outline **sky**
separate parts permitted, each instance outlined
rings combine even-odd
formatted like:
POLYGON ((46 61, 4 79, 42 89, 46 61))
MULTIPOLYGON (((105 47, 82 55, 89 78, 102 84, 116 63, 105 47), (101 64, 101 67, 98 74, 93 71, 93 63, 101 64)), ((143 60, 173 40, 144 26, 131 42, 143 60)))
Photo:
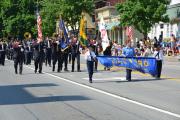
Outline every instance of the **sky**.
POLYGON ((180 0, 171 0, 171 5, 175 4, 180 3, 180 0))

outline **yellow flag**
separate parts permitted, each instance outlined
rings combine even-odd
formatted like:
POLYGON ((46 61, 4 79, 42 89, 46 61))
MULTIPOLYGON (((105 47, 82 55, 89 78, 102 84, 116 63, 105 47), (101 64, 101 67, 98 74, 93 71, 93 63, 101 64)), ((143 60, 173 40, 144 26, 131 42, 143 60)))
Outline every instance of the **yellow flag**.
POLYGON ((80 29, 79 34, 82 39, 87 40, 87 37, 85 31, 85 26, 86 22, 83 15, 80 22, 80 29))

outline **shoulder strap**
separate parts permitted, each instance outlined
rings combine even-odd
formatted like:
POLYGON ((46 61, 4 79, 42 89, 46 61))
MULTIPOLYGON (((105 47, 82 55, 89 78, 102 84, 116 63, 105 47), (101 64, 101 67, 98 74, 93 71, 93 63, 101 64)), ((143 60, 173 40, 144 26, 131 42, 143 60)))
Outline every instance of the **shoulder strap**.
POLYGON ((157 57, 157 55, 159 60, 159 52, 159 50, 155 57, 157 57))

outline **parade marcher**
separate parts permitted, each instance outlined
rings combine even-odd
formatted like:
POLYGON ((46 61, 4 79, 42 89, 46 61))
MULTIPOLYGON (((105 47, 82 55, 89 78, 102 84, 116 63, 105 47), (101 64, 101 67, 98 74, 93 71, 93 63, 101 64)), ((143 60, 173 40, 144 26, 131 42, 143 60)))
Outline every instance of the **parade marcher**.
MULTIPOLYGON (((129 40, 125 41, 127 42, 127 46, 123 48, 123 56, 127 57, 131 57, 135 56, 135 51, 133 47, 131 45, 131 41, 129 40)), ((127 68, 126 71, 126 80, 131 81, 131 74, 132 70, 127 68)))
POLYGON ((7 59, 12 60, 13 58, 13 41, 11 40, 7 45, 7 59))
POLYGON ((74 37, 72 41, 71 47, 72 61, 72 68, 71 72, 74 72, 74 69, 75 57, 77 61, 77 71, 80 72, 81 72, 80 67, 80 53, 79 49, 80 45, 79 40, 78 42, 76 37, 74 37))
POLYGON ((37 72, 42 73, 42 67, 44 59, 45 54, 44 51, 44 46, 45 46, 43 41, 38 40, 33 43, 34 51, 34 62, 35 68, 35 72, 36 74, 39 67, 39 71, 37 72))
POLYGON ((161 48, 161 46, 157 46, 153 49, 155 49, 154 52, 153 56, 156 58, 157 62, 157 76, 154 76, 158 79, 160 79, 161 75, 162 66, 163 56, 163 52, 161 48))
POLYGON ((52 51, 52 47, 51 49, 52 42, 51 44, 51 39, 48 38, 47 37, 45 42, 46 44, 45 58, 45 65, 47 66, 48 63, 49 67, 51 67, 52 51))
MULTIPOLYGON (((68 60, 70 65, 72 60, 72 54, 70 50, 68 58, 70 59, 68 60)), ((73 38, 74 38, 74 35, 72 35, 69 40, 70 45, 68 46, 71 46, 73 38)))
MULTIPOLYGON (((112 56, 112 52, 111 51, 112 47, 112 43, 110 43, 106 48, 104 52, 103 51, 104 56, 112 56)), ((110 70, 110 68, 104 67, 104 70, 110 70)))
POLYGON ((14 62, 15 74, 18 74, 18 63, 19 65, 19 74, 22 74, 23 67, 23 63, 24 59, 23 61, 24 55, 24 47, 22 43, 22 42, 15 40, 15 42, 13 44, 13 58, 14 62))
POLYGON ((89 82, 92 83, 93 71, 94 65, 94 61, 97 61, 97 59, 92 47, 93 46, 89 46, 87 50, 86 49, 85 58, 87 65, 88 72, 89 78, 89 82))
POLYGON ((25 45, 25 63, 26 65, 30 65, 31 64, 32 52, 32 44, 29 40, 25 45))
MULTIPOLYGON (((100 55, 99 54, 98 50, 98 46, 99 46, 96 40, 93 40, 92 44, 93 50, 96 56, 100 55)), ((97 71, 98 63, 98 61, 95 61, 94 66, 94 71, 97 71)))
POLYGON ((69 44, 66 43, 66 40, 63 34, 62 34, 60 42, 61 46, 62 57, 64 65, 64 71, 68 71, 68 66, 67 68, 68 61, 68 57, 70 49, 69 44))
POLYGON ((57 72, 60 72, 62 69, 62 56, 60 44, 60 41, 56 40, 53 40, 52 43, 52 54, 53 66, 52 70, 54 73, 55 69, 55 66, 58 61, 58 67, 57 72))
POLYGON ((7 46, 5 42, 1 41, 0 44, 0 65, 1 63, 4 67, 5 63, 5 59, 6 51, 7 46))

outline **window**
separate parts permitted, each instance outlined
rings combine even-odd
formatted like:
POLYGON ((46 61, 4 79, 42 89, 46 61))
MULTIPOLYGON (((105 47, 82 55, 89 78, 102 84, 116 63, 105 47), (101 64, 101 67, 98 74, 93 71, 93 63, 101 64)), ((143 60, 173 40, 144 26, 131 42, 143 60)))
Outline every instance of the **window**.
POLYGON ((160 28, 163 29, 164 28, 164 24, 160 24, 160 28))

